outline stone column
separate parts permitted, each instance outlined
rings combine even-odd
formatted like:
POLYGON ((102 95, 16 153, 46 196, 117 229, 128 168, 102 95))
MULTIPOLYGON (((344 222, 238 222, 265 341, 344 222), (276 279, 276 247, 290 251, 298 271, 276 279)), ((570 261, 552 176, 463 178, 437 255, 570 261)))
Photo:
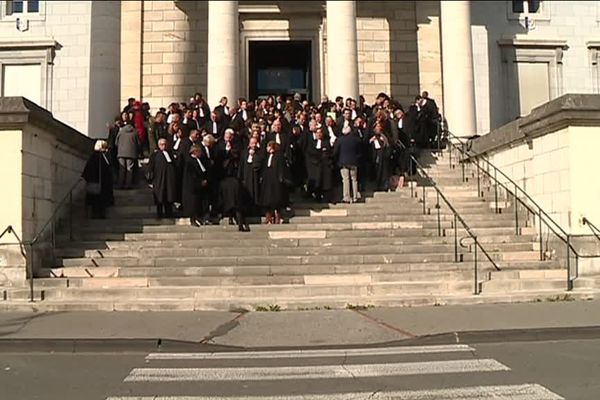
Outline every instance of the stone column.
POLYGON ((230 105, 237 102, 239 87, 239 30, 238 1, 208 1, 208 57, 207 80, 207 99, 212 109, 216 106, 223 95, 228 97, 230 105))
POLYGON ((351 97, 358 100, 359 93, 358 70, 357 41, 356 18, 356 6, 355 1, 326 1, 326 10, 327 50, 327 95, 333 100, 336 96, 351 97))
POLYGON ((450 131, 458 136, 472 135, 476 133, 476 118, 472 44, 471 33, 470 1, 441 1, 441 31, 442 53, 443 87, 443 113, 447 120, 450 131))

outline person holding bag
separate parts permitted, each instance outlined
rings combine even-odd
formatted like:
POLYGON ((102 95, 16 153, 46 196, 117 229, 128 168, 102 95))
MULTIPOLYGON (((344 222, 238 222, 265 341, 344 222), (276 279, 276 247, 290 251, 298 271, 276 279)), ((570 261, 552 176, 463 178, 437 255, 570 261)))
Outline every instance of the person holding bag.
POLYGON ((106 218, 106 208, 114 203, 112 168, 109 160, 107 156, 108 145, 106 141, 98 140, 95 144, 93 153, 90 157, 83 171, 82 176, 86 183, 86 205, 91 206, 92 212, 92 218, 106 218))

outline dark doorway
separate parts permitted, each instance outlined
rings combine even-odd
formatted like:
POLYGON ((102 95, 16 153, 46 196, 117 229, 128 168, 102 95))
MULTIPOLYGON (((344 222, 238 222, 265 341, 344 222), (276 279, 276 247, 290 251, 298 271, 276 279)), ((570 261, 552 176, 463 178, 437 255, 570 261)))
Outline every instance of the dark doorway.
POLYGON ((311 73, 311 41, 249 41, 249 95, 251 99, 262 98, 272 95, 278 95, 291 96, 295 93, 300 93, 303 99, 311 99, 312 80, 311 73))

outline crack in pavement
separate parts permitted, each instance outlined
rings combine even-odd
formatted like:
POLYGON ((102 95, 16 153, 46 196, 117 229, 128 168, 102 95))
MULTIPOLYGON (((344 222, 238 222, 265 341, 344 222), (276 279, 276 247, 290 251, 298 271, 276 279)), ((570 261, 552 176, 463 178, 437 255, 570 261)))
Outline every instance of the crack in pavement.
POLYGON ((222 324, 213 330, 198 343, 203 344, 207 344, 211 342, 216 338, 225 336, 234 329, 240 325, 239 321, 245 316, 246 312, 242 312, 229 321, 222 324))
POLYGON ((369 315, 358 310, 354 309, 353 311, 366 319, 371 322, 381 327, 383 327, 408 337, 409 338, 415 338, 418 336, 410 332, 394 326, 390 324, 380 320, 377 318, 369 315))

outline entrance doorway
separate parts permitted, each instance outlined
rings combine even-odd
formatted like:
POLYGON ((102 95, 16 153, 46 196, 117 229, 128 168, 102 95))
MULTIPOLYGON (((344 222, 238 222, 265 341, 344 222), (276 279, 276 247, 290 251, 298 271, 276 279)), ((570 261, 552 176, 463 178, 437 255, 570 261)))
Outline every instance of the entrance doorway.
POLYGON ((275 96, 279 95, 291 96, 295 93, 300 93, 302 99, 311 99, 312 82, 311 71, 311 41, 249 41, 249 95, 251 99, 264 98, 270 95, 275 96))

